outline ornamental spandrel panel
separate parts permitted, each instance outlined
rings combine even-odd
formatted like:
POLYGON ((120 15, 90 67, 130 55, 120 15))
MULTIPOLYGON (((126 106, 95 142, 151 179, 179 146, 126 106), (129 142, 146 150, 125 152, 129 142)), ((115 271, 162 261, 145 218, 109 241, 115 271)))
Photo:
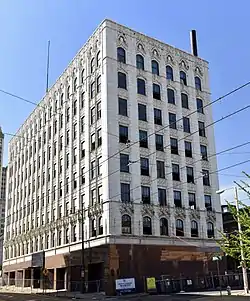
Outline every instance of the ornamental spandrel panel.
POLYGON ((207 211, 207 215, 206 220, 209 221, 215 222, 216 220, 216 214, 215 210, 211 210, 213 211, 207 211))
POLYGON ((176 218, 185 219, 186 215, 186 213, 185 208, 177 207, 175 207, 175 216, 176 218))
POLYGON ((141 176, 141 184, 148 185, 151 183, 151 178, 148 176, 141 176))
POLYGON ((203 186, 204 188, 204 193, 207 194, 211 194, 212 191, 210 186, 203 186))
POLYGON ((170 136, 174 138, 178 138, 178 131, 175 129, 169 128, 170 136))
POLYGON ((208 169, 209 170, 211 166, 210 167, 210 162, 206 160, 201 160, 201 164, 203 169, 208 169))
POLYGON ((144 216, 148 215, 152 217, 155 213, 154 206, 151 204, 142 204, 142 206, 141 210, 142 216, 144 216))
POLYGON ((169 204, 165 205, 167 206, 159 206, 158 209, 158 213, 159 217, 163 217, 164 216, 169 217, 171 214, 171 210, 169 204))
POLYGON ((129 173, 125 173, 121 172, 120 175, 120 179, 122 183, 123 181, 126 182, 130 182, 132 179, 132 175, 129 173))
POLYGON ((124 202, 122 203, 121 203, 120 207, 120 211, 122 215, 124 214, 128 214, 130 215, 134 213, 134 206, 132 202, 124 202))
POLYGON ((189 209, 189 213, 190 219, 191 221, 192 219, 196 220, 200 219, 200 211, 195 209, 189 209))

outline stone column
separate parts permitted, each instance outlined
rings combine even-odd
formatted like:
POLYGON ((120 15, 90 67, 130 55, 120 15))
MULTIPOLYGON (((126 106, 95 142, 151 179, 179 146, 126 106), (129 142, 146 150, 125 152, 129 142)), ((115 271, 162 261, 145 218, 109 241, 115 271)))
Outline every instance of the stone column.
POLYGON ((53 289, 56 290, 57 288, 57 274, 56 276, 57 272, 57 270, 58 269, 54 268, 54 272, 53 277, 54 275, 53 280, 53 289))

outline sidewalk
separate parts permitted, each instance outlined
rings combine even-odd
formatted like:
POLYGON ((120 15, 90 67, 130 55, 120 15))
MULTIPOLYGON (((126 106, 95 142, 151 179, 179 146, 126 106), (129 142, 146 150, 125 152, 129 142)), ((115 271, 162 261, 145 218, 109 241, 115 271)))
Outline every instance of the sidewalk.
MULTIPOLYGON (((214 291, 196 292, 182 292, 177 294, 180 295, 197 295, 207 297, 217 297, 222 295, 223 297, 226 296, 227 298, 229 297, 227 291, 225 290, 223 290, 220 295, 220 291, 214 291)), ((232 290, 231 292, 231 296, 236 297, 234 296, 241 297, 245 297, 250 299, 250 294, 246 295, 245 296, 244 290, 232 290)), ((201 299, 200 299, 198 300, 203 300, 201 299)))

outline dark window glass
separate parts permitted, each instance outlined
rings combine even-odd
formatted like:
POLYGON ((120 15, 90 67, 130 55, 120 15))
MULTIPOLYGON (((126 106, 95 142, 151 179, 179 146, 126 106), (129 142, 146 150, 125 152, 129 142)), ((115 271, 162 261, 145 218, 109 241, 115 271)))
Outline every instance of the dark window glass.
POLYGON ((142 55, 138 54, 136 56, 136 63, 137 69, 145 70, 144 69, 144 59, 142 55))
POLYGON ((172 179, 175 181, 180 181, 180 174, 179 165, 177 164, 172 164, 172 179))
POLYGON ((181 209, 182 205, 181 192, 179 191, 173 191, 174 197, 174 201, 175 207, 180 207, 181 209))
POLYGON ((156 161, 157 169, 157 178, 165 178, 165 168, 164 161, 156 161))
POLYGON ((182 108, 184 108, 188 109, 189 108, 188 101, 188 95, 184 93, 181 93, 181 96, 182 108))
POLYGON ((185 85, 186 86, 187 86, 187 82, 186 73, 182 71, 180 71, 180 80, 181 84, 185 85))
POLYGON ((144 95, 146 94, 145 85, 145 81, 142 79, 138 78, 137 81, 137 93, 140 94, 144 95))
POLYGON ((97 67, 99 67, 101 62, 101 57, 100 50, 97 54, 96 59, 96 63, 97 67))
POLYGON ((153 84, 153 98, 156 99, 160 100, 161 99, 160 86, 157 84, 153 84))
POLYGON ((130 184, 125 183, 121 183, 121 201, 124 202, 130 202, 130 184))
POLYGON ((169 113, 169 127, 173 129, 177 129, 176 122, 176 114, 173 113, 169 113))
POLYGON ((213 223, 209 222, 207 224, 207 234, 208 238, 214 238, 214 228, 213 223))
POLYGON ((191 142, 187 141, 184 142, 185 148, 185 156, 188 157, 192 158, 192 146, 191 142))
POLYGON ((197 222, 193 220, 192 222, 191 220, 191 237, 198 237, 198 223, 197 222))
POLYGON ((164 151, 164 148, 163 135, 156 134, 155 136, 156 150, 159 151, 164 151))
POLYGON ((154 123, 160 125, 162 125, 162 111, 159 109, 154 108, 154 123))
POLYGON ((148 142, 147 131, 139 130, 139 135, 140 147, 148 148, 148 142))
POLYGON ((205 123, 200 121, 198 121, 199 135, 202 137, 206 137, 205 128, 205 123))
POLYGON ((117 59, 118 61, 124 63, 125 65, 126 61, 126 54, 124 49, 120 47, 118 47, 117 50, 117 59))
POLYGON ((171 66, 166 66, 166 78, 169 80, 173 81, 173 70, 171 66))
POLYGON ((177 219, 176 222, 176 236, 184 236, 184 228, 183 221, 179 219, 177 219))
POLYGON ((206 160, 207 161, 208 160, 207 151, 207 146, 203 145, 200 145, 200 148, 202 160, 206 160))
POLYGON ((168 103, 175 104, 175 93, 173 89, 167 89, 167 93, 168 103))
POLYGON ((120 154, 120 171, 123 172, 127 172, 128 174, 129 170, 129 155, 125 154, 120 154))
POLYGON ((143 204, 150 204, 150 187, 145 186, 141 186, 141 195, 143 204))
POLYGON ((187 183, 194 183, 194 175, 193 168, 191 167, 186 167, 187 177, 187 183))
POLYGON ((158 201, 160 206, 166 206, 167 204, 166 193, 166 189, 159 188, 158 191, 158 201))
POLYGON ((211 195, 204 195, 205 203, 205 207, 207 210, 208 211, 212 211, 212 206, 211 195))
POLYGON ((125 214, 122 217, 122 234, 130 234, 132 233, 131 218, 129 215, 125 214))
POLYGON ((124 143, 128 143, 128 127, 124 126, 121 126, 120 124, 119 129, 119 142, 124 143))
POLYGON ((141 170, 141 175, 148 176, 149 176, 149 159, 147 158, 140 158, 141 170))
POLYGON ((152 235, 152 227, 151 218, 149 217, 143 217, 143 234, 146 235, 152 235))
POLYGON ((201 87, 201 82, 200 78, 196 76, 195 79, 195 87, 196 89, 201 91, 202 90, 201 87))
POLYGON ((171 153, 174 154, 178 155, 178 140, 175 138, 170 138, 171 153))
POLYGON ((168 236, 168 220, 165 218, 161 218, 160 221, 160 235, 167 236, 168 236))
POLYGON ((159 75, 159 65, 157 61, 153 60, 152 61, 152 73, 158 75, 159 75))
POLYGON ((198 113, 202 113, 203 115, 204 112, 203 107, 203 103, 202 99, 197 98, 196 101, 197 107, 197 111, 198 113))
POLYGON ((100 93, 101 91, 101 77, 100 75, 97 79, 97 93, 100 93))
POLYGON ((127 100, 122 98, 118 98, 118 99, 119 115, 126 116, 127 116, 127 100))
POLYGON ((210 184, 209 171, 207 170, 202 169, 203 181, 203 185, 206 186, 210 186, 210 184))
POLYGON ((126 74, 122 73, 123 72, 118 72, 118 88, 127 89, 127 87, 126 74))
POLYGON ((190 133, 190 122, 189 118, 185 117, 183 117, 183 131, 189 133, 190 133))
POLYGON ((147 121, 147 109, 146 105, 140 104, 138 104, 138 119, 143 121, 147 121))
POLYGON ((189 207, 192 209, 196 209, 196 198, 195 193, 188 193, 189 207))

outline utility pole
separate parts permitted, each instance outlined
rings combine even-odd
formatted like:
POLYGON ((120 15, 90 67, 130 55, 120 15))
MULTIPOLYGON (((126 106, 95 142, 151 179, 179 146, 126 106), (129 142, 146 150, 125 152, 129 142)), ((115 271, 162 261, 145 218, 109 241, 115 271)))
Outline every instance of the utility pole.
POLYGON ((84 247, 84 207, 82 202, 81 215, 81 225, 82 243, 81 261, 81 293, 85 293, 85 268, 84 247))
POLYGON ((235 187, 235 200, 237 215, 238 230, 239 232, 240 243, 241 261, 242 270, 243 276, 244 290, 245 294, 247 294, 249 293, 248 282, 247 270, 246 266, 246 262, 244 254, 243 244, 242 237, 242 230, 239 215, 239 207, 238 190, 236 186, 235 187))

